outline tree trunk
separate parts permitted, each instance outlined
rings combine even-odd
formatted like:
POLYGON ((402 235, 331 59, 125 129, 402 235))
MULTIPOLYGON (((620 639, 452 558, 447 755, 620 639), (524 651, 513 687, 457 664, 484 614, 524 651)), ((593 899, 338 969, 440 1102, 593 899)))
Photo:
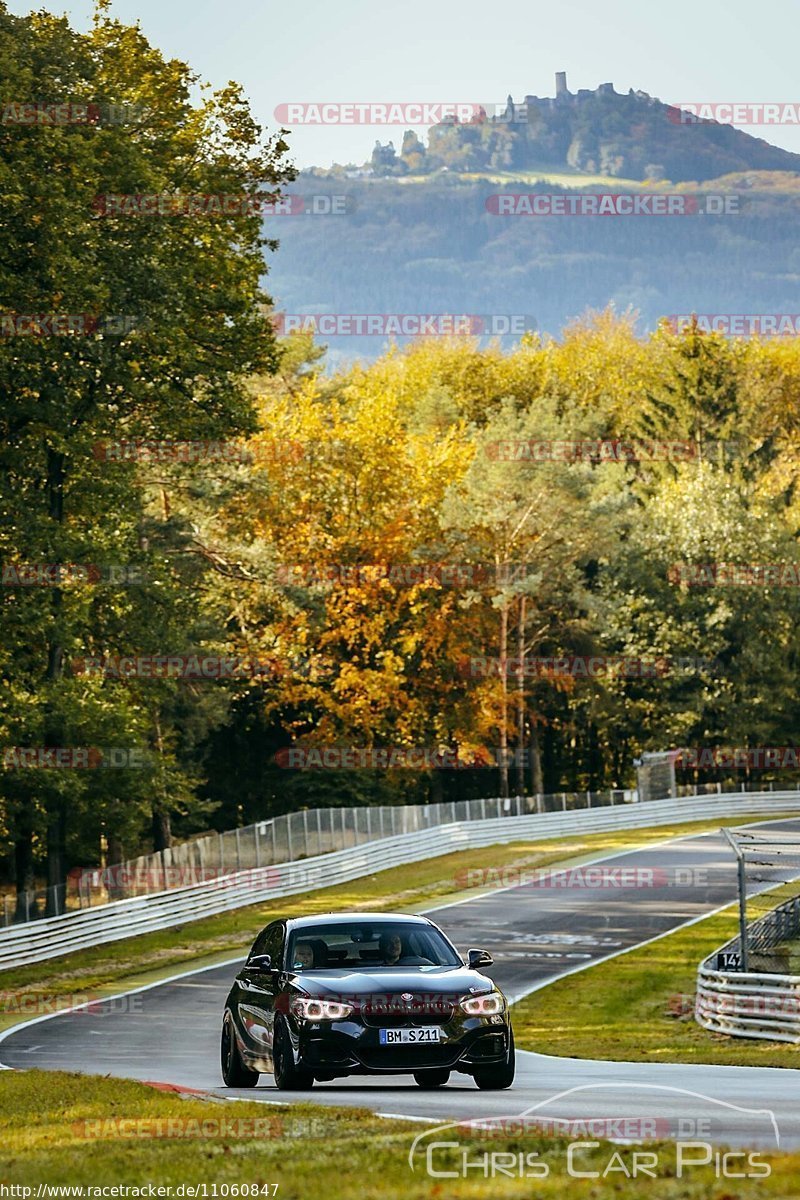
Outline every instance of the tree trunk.
POLYGON ((544 795, 544 786, 542 768, 541 749, 539 735, 537 714, 532 713, 530 719, 530 727, 531 731, 530 742, 531 759, 530 764, 531 790, 534 795, 544 795))
POLYGON ((65 904, 66 878, 66 836, 67 816, 64 801, 60 797, 53 800, 49 806, 46 843, 47 847, 47 886, 45 916, 56 916, 63 913, 65 904))
POLYGON ((109 832, 107 839, 106 888, 110 899, 120 899, 125 897, 125 890, 120 879, 120 872, 116 869, 123 859, 123 847, 119 838, 115 833, 109 832))
POLYGON ((172 837, 165 776, 163 739, 158 709, 153 716, 156 736, 156 744, 159 756, 161 780, 161 797, 154 799, 152 814, 152 829, 154 849, 156 852, 170 848, 172 844, 172 837))
POLYGON ((441 804, 443 801, 443 784, 441 771, 435 769, 431 772, 430 779, 430 802, 434 804, 441 804))
POLYGON ((597 791, 601 787, 603 775, 603 758, 596 722, 590 721, 588 732, 588 751, 589 791, 597 791))
POLYGON ((159 804, 155 804, 152 813, 152 831, 154 850, 156 852, 170 848, 172 843, 170 816, 159 804))
POLYGON ((500 777, 500 794, 503 799, 509 795, 508 746, 508 692, 507 669, 508 643, 508 606, 504 603, 500 611, 500 634, 499 653, 501 668, 500 674, 501 688, 501 707, 499 727, 500 759, 499 769, 500 777))
MULTIPOLYGON (((45 912, 47 916, 58 915, 63 911, 66 882, 66 843, 67 815, 64 798, 56 794, 48 799, 46 843, 47 863, 47 887, 45 912)), ((47 486, 49 519, 59 526, 64 523, 65 456, 47 447, 47 486)), ((63 675, 64 648, 61 639, 60 621, 63 604, 63 595, 60 586, 55 586, 51 593, 52 630, 48 643, 48 658, 45 677, 48 685, 54 685, 63 675)), ((45 721, 44 742, 46 747, 58 747, 64 737, 60 722, 48 714, 45 721)), ((60 547, 61 537, 53 537, 51 544, 60 547)))
POLYGON ((517 634, 517 656, 518 660, 517 679, 517 737, 516 760, 516 795, 523 796, 525 789, 525 677, 523 667, 523 660, 525 649, 526 598, 523 594, 520 598, 517 634))
POLYGON ((15 921, 21 922, 26 920, 28 915, 32 917, 38 914, 33 900, 26 904, 24 893, 33 891, 35 884, 33 850, 33 832, 24 812, 20 817, 14 844, 14 855, 16 890, 16 898, 15 921))

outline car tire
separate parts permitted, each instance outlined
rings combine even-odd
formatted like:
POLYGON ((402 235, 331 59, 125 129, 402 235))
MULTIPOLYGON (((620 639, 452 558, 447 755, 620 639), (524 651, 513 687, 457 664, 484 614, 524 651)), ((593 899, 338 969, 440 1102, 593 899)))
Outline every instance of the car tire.
POLYGON ((474 1069, 473 1075, 476 1085, 483 1090, 500 1090, 508 1088, 512 1085, 515 1075, 515 1047, 513 1030, 509 1030, 509 1049, 505 1062, 498 1065, 493 1065, 474 1069))
POLYGON ((289 1031, 284 1021, 280 1020, 275 1022, 275 1028, 273 1048, 273 1073, 275 1085, 279 1090, 297 1090, 310 1089, 314 1083, 314 1077, 312 1073, 296 1067, 294 1063, 289 1031))
POLYGON ((226 1011, 223 1021, 221 1041, 221 1066, 224 1083, 229 1087, 246 1088, 256 1087, 259 1077, 259 1072, 250 1069, 243 1063, 236 1039, 232 1015, 230 1011, 226 1011))
POLYGON ((443 1086, 448 1082, 451 1073, 449 1069, 431 1069, 427 1070, 419 1071, 413 1073, 414 1079, 418 1086, 424 1089, 428 1089, 437 1088, 443 1086))

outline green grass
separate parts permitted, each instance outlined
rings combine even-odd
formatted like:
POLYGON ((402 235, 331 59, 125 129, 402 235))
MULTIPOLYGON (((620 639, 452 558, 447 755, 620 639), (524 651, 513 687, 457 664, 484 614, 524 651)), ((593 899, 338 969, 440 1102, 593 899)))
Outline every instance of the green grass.
MULTIPOLYGON (((36 1003, 68 1005, 70 1001, 97 997, 158 980, 182 968, 209 966, 246 952, 259 930, 272 919, 285 913, 307 915, 336 909, 412 911, 462 894, 464 872, 474 868, 541 867, 571 862, 657 842, 684 834, 717 828, 720 822, 708 820, 654 828, 539 841, 532 839, 508 845, 455 853, 387 870, 353 882, 243 908, 180 926, 75 952, 37 964, 0 971, 0 1030, 47 1009, 36 1003)), ((737 823, 745 823, 749 818, 737 818, 737 823)))
POLYGON ((401 1197, 405 1200, 552 1200, 565 1196, 591 1200, 625 1200, 645 1194, 653 1200, 760 1200, 796 1196, 800 1190, 800 1155, 764 1155, 772 1170, 768 1179, 719 1181, 708 1167, 696 1168, 682 1178, 675 1178, 676 1148, 667 1142, 650 1147, 657 1155, 656 1178, 625 1179, 618 1165, 630 1170, 635 1147, 600 1144, 577 1159, 581 1170, 603 1172, 617 1153, 608 1179, 576 1180, 567 1175, 565 1140, 532 1135, 479 1139, 451 1128, 442 1136, 460 1145, 433 1158, 436 1170, 454 1170, 464 1149, 472 1162, 486 1153, 537 1154, 549 1171, 547 1178, 487 1178, 473 1169, 466 1178, 434 1179, 426 1173, 423 1155, 413 1173, 407 1160, 412 1141, 426 1127, 417 1123, 383 1120, 365 1109, 337 1109, 302 1103, 293 1106, 207 1100, 165 1093, 139 1083, 73 1074, 6 1071, 0 1078, 0 1129, 2 1133, 1 1184, 35 1188, 41 1183, 89 1187, 206 1185, 206 1196, 213 1196, 213 1185, 259 1185, 270 1196, 276 1183, 278 1200, 344 1200, 401 1197))
MULTIPOLYGON (((514 1026, 518 1045, 544 1053, 567 1057, 624 1061, 670 1062, 800 1068, 800 1045, 731 1038, 704 1030, 695 1022, 693 1014, 697 967, 703 959, 738 933, 738 907, 734 907, 637 949, 552 984, 520 1001, 514 1008, 514 1026)), ((775 893, 776 905, 782 897, 782 889, 775 893)))

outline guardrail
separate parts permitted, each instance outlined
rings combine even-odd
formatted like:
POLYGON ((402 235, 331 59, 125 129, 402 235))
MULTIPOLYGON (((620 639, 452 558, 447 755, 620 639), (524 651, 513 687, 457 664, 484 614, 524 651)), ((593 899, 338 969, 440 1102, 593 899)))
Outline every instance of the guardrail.
POLYGON ((0 969, 41 961, 77 950, 183 924, 240 907, 350 881, 396 866, 457 851, 517 841, 523 838, 550 839, 565 835, 638 828, 750 813, 765 817, 800 810, 797 791, 780 793, 736 794, 671 799, 569 812, 535 814, 447 824, 295 862, 237 872, 204 883, 44 919, 0 931, 0 969))
POLYGON ((598 807, 635 802, 636 790, 615 790, 477 799, 427 804, 303 809, 232 830, 207 834, 154 853, 104 867, 71 870, 67 883, 3 898, 0 927, 60 915, 66 912, 206 882, 234 872, 303 859, 394 836, 456 822, 598 807))
MULTIPOLYGON (((800 976, 769 972, 722 970, 716 969, 717 956, 726 952, 741 954, 741 939, 738 935, 705 959, 698 969, 695 1017, 699 1024, 710 1031, 735 1036, 796 1043, 800 1041, 800 976)), ((800 934, 800 896, 786 901, 748 927, 748 940, 762 952, 800 934)))
MULTIPOLYGON (((76 910, 201 883, 239 871, 311 857, 390 837, 449 823, 628 804, 640 799, 635 789, 614 789, 602 791, 564 792, 502 798, 483 798, 427 804, 383 806, 350 806, 303 809, 228 831, 205 834, 163 850, 104 867, 73 868, 66 884, 5 896, 0 911, 0 928, 55 916, 76 910)), ((724 794, 721 783, 678 787, 673 796, 724 794)), ((773 791, 773 785, 752 791, 773 791)))

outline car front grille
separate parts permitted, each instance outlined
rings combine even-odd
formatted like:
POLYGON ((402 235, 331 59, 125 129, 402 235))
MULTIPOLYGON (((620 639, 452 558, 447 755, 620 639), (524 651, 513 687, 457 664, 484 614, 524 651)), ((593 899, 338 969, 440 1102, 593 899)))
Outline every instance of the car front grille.
POLYGON ((365 1027, 394 1029, 401 1028, 442 1026, 453 1020, 456 1002, 449 997, 412 996, 412 1000, 405 1000, 400 996, 388 996, 368 999, 360 1005, 360 1017, 365 1027))

